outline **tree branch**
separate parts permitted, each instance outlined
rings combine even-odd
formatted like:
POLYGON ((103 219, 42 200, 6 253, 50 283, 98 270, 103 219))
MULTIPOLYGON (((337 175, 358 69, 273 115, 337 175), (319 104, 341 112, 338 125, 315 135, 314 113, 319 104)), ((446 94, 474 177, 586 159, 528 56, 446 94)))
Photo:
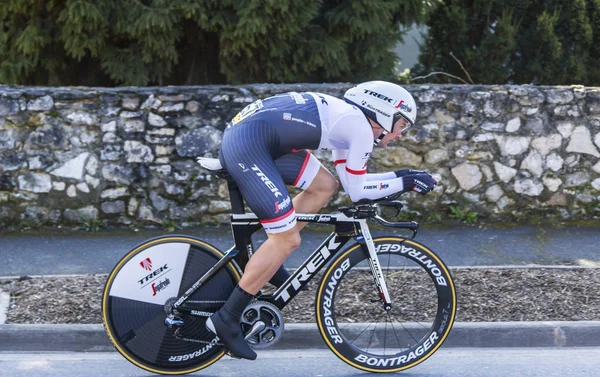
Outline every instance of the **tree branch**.
POLYGON ((466 75, 470 83, 474 85, 474 83, 469 74, 464 67, 460 60, 456 58, 452 51, 450 54, 459 64, 461 68, 466 75))
POLYGON ((411 81, 413 81, 419 79, 424 79, 433 75, 440 74, 448 76, 461 81, 466 84, 470 84, 469 83, 461 78, 445 72, 432 72, 425 76, 421 76, 408 79, 411 81))

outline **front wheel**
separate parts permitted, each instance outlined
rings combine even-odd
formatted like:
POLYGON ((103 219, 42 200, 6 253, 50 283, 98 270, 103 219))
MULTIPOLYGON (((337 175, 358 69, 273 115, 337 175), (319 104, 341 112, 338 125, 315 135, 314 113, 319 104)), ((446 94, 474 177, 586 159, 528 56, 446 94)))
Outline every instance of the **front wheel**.
POLYGON ((392 309, 386 312, 379 294, 368 261, 368 255, 358 243, 338 255, 322 277, 316 299, 316 312, 318 328, 327 345, 341 360, 359 369, 372 372, 397 372, 413 367, 431 356, 441 345, 449 334, 455 318, 457 301, 455 287, 447 267, 432 251, 417 242, 398 237, 382 237, 373 240, 392 304, 392 309))
POLYGON ((205 328, 206 319, 223 305, 240 279, 240 273, 231 261, 201 286, 184 305, 192 310, 191 315, 181 314, 179 326, 166 327, 165 320, 173 303, 223 257, 223 253, 214 247, 198 239, 187 236, 163 236, 142 243, 122 258, 109 276, 104 291, 102 302, 102 312, 105 328, 116 349, 128 360, 140 368, 159 374, 185 374, 195 372, 212 364, 225 354, 216 336, 205 328))

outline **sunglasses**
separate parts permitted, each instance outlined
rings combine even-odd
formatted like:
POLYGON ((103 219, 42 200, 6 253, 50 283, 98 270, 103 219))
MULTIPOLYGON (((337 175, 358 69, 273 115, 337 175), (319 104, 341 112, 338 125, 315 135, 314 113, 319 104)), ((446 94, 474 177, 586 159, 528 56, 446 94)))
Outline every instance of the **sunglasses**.
POLYGON ((398 112, 394 114, 393 120, 393 124, 394 126, 397 122, 397 121, 401 119, 405 120, 404 126, 403 126, 401 131, 400 132, 401 134, 405 134, 407 130, 411 128, 413 124, 409 119, 399 112, 398 112))

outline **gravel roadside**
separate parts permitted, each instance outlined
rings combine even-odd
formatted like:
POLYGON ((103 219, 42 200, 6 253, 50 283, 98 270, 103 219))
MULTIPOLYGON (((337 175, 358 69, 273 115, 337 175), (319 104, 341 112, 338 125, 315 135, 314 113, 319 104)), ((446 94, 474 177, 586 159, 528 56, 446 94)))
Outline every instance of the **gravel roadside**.
MULTIPOLYGON (((586 321, 600 320, 600 268, 518 268, 514 269, 502 268, 477 269, 461 268, 452 271, 458 294, 457 321, 468 322, 491 321, 586 321)), ((26 280, 10 280, 0 282, 0 291, 9 292, 11 299, 7 314, 7 323, 20 324, 76 323, 83 324, 101 324, 101 296, 107 274, 70 277, 43 277, 26 280)), ((312 282, 309 291, 301 292, 283 311, 287 323, 314 322, 314 306, 316 282, 312 282)), ((349 300, 348 305, 353 305, 358 313, 365 306, 364 302, 349 300)), ((357 280, 356 284, 364 285, 364 281, 357 280)))

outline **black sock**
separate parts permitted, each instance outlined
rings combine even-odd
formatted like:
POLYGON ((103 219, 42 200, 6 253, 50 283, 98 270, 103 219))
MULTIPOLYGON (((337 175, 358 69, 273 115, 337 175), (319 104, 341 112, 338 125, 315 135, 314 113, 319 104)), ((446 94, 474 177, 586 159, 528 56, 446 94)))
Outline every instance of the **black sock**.
POLYGON ((276 272, 272 278, 269 281, 271 284, 278 288, 282 286, 285 281, 291 276, 289 272, 287 271, 283 265, 282 265, 276 272))
POLYGON ((219 311, 222 317, 228 317, 222 319, 239 323, 240 320, 245 308, 255 296, 246 292, 238 284, 232 293, 229 298, 224 305, 219 311))
POLYGON ((211 316, 207 322, 207 326, 209 330, 217 334, 225 346, 233 356, 252 360, 256 359, 257 355, 248 344, 244 338, 240 325, 240 320, 245 308, 254 296, 246 292, 237 285, 234 290, 222 308, 211 316))

